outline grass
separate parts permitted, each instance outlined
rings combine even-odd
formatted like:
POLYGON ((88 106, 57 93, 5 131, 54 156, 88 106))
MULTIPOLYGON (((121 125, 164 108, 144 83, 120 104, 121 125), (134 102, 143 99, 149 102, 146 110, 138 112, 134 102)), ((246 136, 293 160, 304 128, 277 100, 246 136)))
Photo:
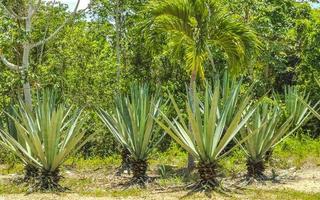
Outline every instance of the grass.
POLYGON ((273 153, 274 161, 273 166, 280 168, 287 168, 294 167, 301 168, 304 164, 320 166, 320 139, 312 139, 307 136, 296 136, 294 137, 289 137, 282 143, 276 147, 273 153))
POLYGON ((21 163, 17 162, 16 164, 5 164, 0 166, 0 174, 4 175, 13 174, 22 174, 23 172, 24 167, 23 166, 21 163))
POLYGON ((7 182, 6 183, 0 182, 0 194, 18 194, 25 193, 27 191, 27 187, 23 185, 17 185, 13 183, 7 182))
MULTIPOLYGON (((114 181, 112 175, 121 162, 120 156, 112 156, 105 158, 94 157, 89 159, 84 159, 80 157, 74 157, 68 160, 62 168, 67 178, 62 180, 61 184, 69 188, 74 192, 83 196, 124 198, 125 197, 140 197, 147 198, 153 196, 152 191, 156 188, 160 189, 171 188, 174 186, 182 186, 193 181, 197 174, 190 177, 185 177, 183 169, 187 160, 187 153, 181 150, 177 145, 173 144, 167 151, 162 153, 154 152, 151 154, 149 163, 151 170, 147 172, 152 175, 157 175, 158 177, 152 185, 146 189, 132 188, 124 190, 118 187, 114 187, 112 182, 114 181)), ((320 165, 320 140, 314 140, 308 137, 290 137, 274 149, 274 161, 271 166, 277 168, 301 167, 306 164, 320 165)), ((278 199, 285 200, 298 199, 311 200, 320 199, 320 194, 313 194, 286 189, 276 190, 267 190, 254 188, 244 190, 243 194, 231 193, 231 196, 225 199, 241 199, 242 195, 248 199, 259 199, 263 200, 272 199, 278 199)), ((226 176, 232 177, 245 172, 245 155, 239 148, 226 157, 220 163, 226 176)), ((19 194, 27 192, 27 187, 22 185, 17 185, 0 180, 0 194, 19 194)), ((11 167, 0 165, 0 173, 3 175, 15 173, 23 174, 23 165, 18 163, 11 167)), ((181 190, 173 193, 164 192, 165 195, 173 195, 179 197, 183 196, 186 192, 181 190)), ((186 197, 189 199, 201 197, 197 195, 193 197, 186 197)), ((221 199, 226 198, 222 195, 221 199)))
POLYGON ((77 170, 83 170, 81 171, 92 170, 102 168, 113 169, 117 167, 121 164, 121 159, 119 155, 112 155, 114 156, 105 157, 107 158, 94 157, 87 159, 82 158, 84 157, 74 157, 69 159, 65 162, 64 166, 69 167, 71 167, 77 170))
POLYGON ((110 190, 96 189, 92 191, 82 191, 78 193, 84 196, 97 197, 108 197, 106 196, 113 197, 123 197, 121 198, 128 197, 135 197, 140 196, 145 192, 141 189, 137 188, 130 188, 126 190, 110 190))
POLYGON ((267 200, 273 199, 290 200, 319 200, 320 198, 320 193, 315 194, 311 193, 301 192, 289 189, 277 190, 271 190, 247 189, 246 194, 246 195, 251 197, 252 199, 267 200))
POLYGON ((158 166, 162 165, 173 166, 178 168, 182 168, 186 166, 187 158, 187 153, 178 146, 177 144, 173 143, 172 143, 168 149, 167 151, 161 153, 157 151, 153 151, 149 159, 149 164, 152 166, 158 166))

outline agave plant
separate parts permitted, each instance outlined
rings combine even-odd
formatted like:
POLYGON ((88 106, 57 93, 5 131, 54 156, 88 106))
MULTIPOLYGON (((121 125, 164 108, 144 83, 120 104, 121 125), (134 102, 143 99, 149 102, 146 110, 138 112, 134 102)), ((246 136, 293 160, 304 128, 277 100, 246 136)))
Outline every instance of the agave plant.
MULTIPOLYGON (((306 91, 301 91, 295 86, 287 86, 285 89, 284 96, 283 94, 284 98, 285 99, 281 100, 280 95, 276 94, 273 95, 274 98, 279 107, 281 107, 283 111, 279 117, 283 118, 283 121, 287 120, 288 118, 292 118, 291 128, 290 129, 291 133, 293 133, 309 120, 311 112, 309 111, 307 106, 301 101, 301 99, 306 102, 309 102, 309 94, 306 94, 306 91)), ((267 151, 266 161, 270 160, 272 156, 273 148, 270 148, 268 152, 267 151)), ((284 137, 286 137, 290 136, 290 134, 288 134, 284 137)))
MULTIPOLYGON (((313 106, 309 106, 311 105, 310 102, 306 102, 305 99, 304 99, 300 97, 299 98, 302 104, 303 103, 310 111, 311 112, 312 112, 314 116, 318 118, 320 121, 320 112, 316 110, 318 109, 316 108, 320 102, 320 100, 313 106)), ((320 88, 320 81, 318 80, 316 80, 316 81, 320 88)))
POLYGON ((308 95, 304 92, 299 92, 296 87, 287 87, 285 91, 284 100, 284 109, 281 109, 281 104, 279 98, 274 98, 277 100, 271 102, 265 101, 261 104, 255 113, 253 118, 249 122, 246 127, 242 132, 242 137, 246 137, 250 134, 255 133, 242 146, 247 155, 247 177, 259 180, 263 180, 267 177, 264 175, 265 165, 265 161, 269 160, 274 147, 297 130, 300 127, 309 119, 310 113, 307 106, 299 99, 302 99, 307 102, 308 100, 308 95))
POLYGON ((285 88, 284 101, 286 118, 287 117, 293 116, 293 120, 292 125, 298 128, 306 122, 310 115, 310 110, 309 112, 308 107, 299 99, 303 99, 303 101, 310 103, 309 100, 309 95, 304 91, 299 91, 297 87, 295 86, 289 86, 285 88))
POLYGON ((154 120, 158 115, 158 111, 161 101, 161 99, 158 94, 151 95, 147 85, 139 86, 136 85, 131 87, 130 92, 130 96, 121 95, 117 95, 115 99, 115 106, 114 115, 102 109, 98 109, 99 116, 120 144, 130 152, 131 156, 131 167, 133 174, 133 178, 129 183, 136 183, 142 185, 148 180, 146 173, 148 165, 147 161, 149 153, 158 142, 155 141, 154 120))
POLYGON ((14 122, 17 133, 17 138, 15 138, 9 133, 4 130, 0 131, 1 142, 3 146, 13 151, 23 162, 27 166, 31 166, 38 169, 38 175, 35 184, 32 189, 36 191, 62 191, 65 189, 59 185, 60 175, 59 168, 68 157, 70 155, 80 149, 92 136, 85 139, 85 132, 80 130, 84 121, 81 115, 82 111, 77 109, 67 108, 61 104, 57 104, 54 92, 44 91, 42 95, 39 95, 37 105, 32 109, 22 101, 20 101, 19 108, 15 110, 15 115, 8 115, 14 122))
POLYGON ((242 138, 252 135, 241 145, 243 148, 247 156, 247 175, 248 179, 253 178, 259 180, 263 180, 267 177, 264 175, 265 167, 265 160, 267 156, 269 151, 276 145, 283 140, 285 135, 289 134, 289 129, 290 129, 293 118, 289 118, 284 122, 281 121, 281 112, 280 108, 276 105, 271 104, 266 102, 262 102, 259 106, 250 121, 247 123, 246 128, 241 131, 242 138))
POLYGON ((198 166, 197 166, 200 178, 200 182, 196 184, 194 189, 212 189, 219 185, 219 181, 217 180, 218 168, 218 160, 229 152, 223 151, 226 147, 235 137, 248 120, 253 113, 254 109, 248 110, 248 106, 250 105, 251 96, 246 94, 239 105, 234 104, 234 102, 237 97, 237 89, 235 88, 225 97, 223 104, 220 94, 220 86, 219 82, 216 82, 213 93, 209 86, 206 87, 203 103, 200 99, 200 95, 196 91, 188 96, 186 105, 187 121, 186 122, 182 112, 172 96, 171 97, 172 102, 177 114, 177 119, 170 120, 165 114, 161 114, 165 121, 156 120, 158 124, 178 143, 187 151, 193 155, 198 161, 198 166), (237 109, 233 116, 229 124, 227 121, 228 113, 235 108, 233 107, 237 105, 237 109))

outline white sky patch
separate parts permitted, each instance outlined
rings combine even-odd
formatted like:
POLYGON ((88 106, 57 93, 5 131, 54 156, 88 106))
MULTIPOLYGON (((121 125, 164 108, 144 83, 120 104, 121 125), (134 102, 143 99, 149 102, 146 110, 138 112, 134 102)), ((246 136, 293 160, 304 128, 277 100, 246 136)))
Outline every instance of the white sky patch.
MULTIPOLYGON (((75 7, 77 3, 77 0, 55 0, 58 2, 65 3, 63 4, 68 4, 69 6, 69 10, 74 10, 75 7)), ((78 10, 84 9, 87 8, 90 2, 90 0, 80 0, 80 2, 78 10)), ((44 1, 50 2, 54 1, 52 0, 46 0, 44 1)))
POLYGON ((312 3, 312 7, 315 8, 319 8, 320 6, 320 4, 318 3, 312 3))

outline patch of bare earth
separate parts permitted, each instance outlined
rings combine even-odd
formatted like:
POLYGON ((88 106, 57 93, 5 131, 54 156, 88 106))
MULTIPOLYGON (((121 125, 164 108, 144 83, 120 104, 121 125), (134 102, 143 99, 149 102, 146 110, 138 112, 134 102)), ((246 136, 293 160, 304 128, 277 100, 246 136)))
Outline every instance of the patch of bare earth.
POLYGON ((277 172, 279 175, 279 182, 272 183, 268 183, 265 187, 267 189, 290 189, 302 192, 313 193, 320 193, 320 166, 315 166, 311 167, 304 168, 297 170, 293 168, 288 170, 284 170, 277 172))
MULTIPOLYGON (((148 185, 146 189, 136 191, 134 190, 127 192, 123 188, 122 184, 130 180, 130 176, 124 176, 120 177, 110 174, 110 170, 94 170, 78 172, 71 169, 65 171, 64 175, 66 178, 62 185, 69 187, 72 191, 67 193, 58 194, 44 193, 46 194, 33 193, 28 195, 22 194, 0 194, 0 200, 91 200, 126 199, 130 200, 141 199, 153 200, 162 199, 171 200, 176 199, 180 199, 188 194, 188 191, 182 186, 162 186, 155 181, 148 185)), ((309 193, 320 193, 320 166, 310 166, 298 170, 294 169, 284 170, 277 170, 277 174, 279 175, 279 182, 267 182, 263 184, 259 183, 243 188, 267 190, 282 190, 287 189, 309 193)), ((248 193, 244 190, 231 191, 231 196, 227 196, 219 193, 212 194, 213 199, 225 200, 232 199, 261 199, 253 193, 248 193)), ((204 194, 196 194, 195 196, 188 197, 185 199, 208 199, 204 194)), ((0 176, 0 184, 4 184, 13 177, 7 175, 5 176, 0 176)), ((235 180, 226 181, 226 186, 235 184, 235 180)))

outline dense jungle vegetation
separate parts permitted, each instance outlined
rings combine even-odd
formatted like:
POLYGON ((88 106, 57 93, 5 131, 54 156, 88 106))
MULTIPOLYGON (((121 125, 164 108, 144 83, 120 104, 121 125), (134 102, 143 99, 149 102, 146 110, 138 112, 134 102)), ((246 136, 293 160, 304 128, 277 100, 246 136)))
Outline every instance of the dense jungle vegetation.
MULTIPOLYGON (((0 195, 6 195, 10 199, 24 199, 19 194, 26 192, 64 192, 65 186, 82 197, 165 199, 157 191, 162 190, 169 199, 190 198, 249 199, 320 199, 320 10, 318 1, 276 0, 91 0, 86 9, 79 9, 79 0, 74 0, 75 8, 58 1, 24 0, 0 0, 0 173, 0 195), (317 183, 309 190, 297 189, 295 185, 278 189, 272 183, 294 179, 293 167, 304 180, 311 173, 317 183), (249 188, 242 197, 227 189, 239 185, 237 181, 249 188), (259 184, 266 184, 269 189, 259 188, 259 184), (232 194, 226 197, 220 193, 232 194)), ((32 196, 32 198, 59 198, 55 196, 32 196)))

